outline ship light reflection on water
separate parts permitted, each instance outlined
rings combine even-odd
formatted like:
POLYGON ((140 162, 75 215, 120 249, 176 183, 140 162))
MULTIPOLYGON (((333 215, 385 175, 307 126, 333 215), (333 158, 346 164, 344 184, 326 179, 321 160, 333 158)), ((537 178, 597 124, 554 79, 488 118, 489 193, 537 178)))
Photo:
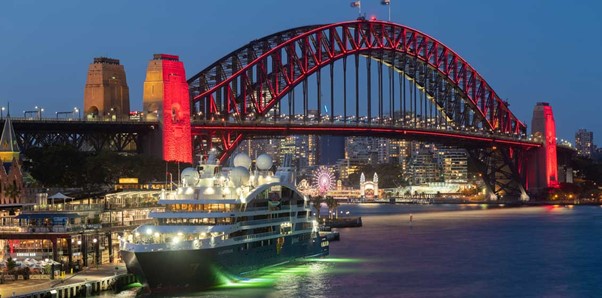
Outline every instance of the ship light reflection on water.
POLYGON ((274 286, 280 280, 285 280, 293 278, 295 276, 311 276, 324 274, 328 271, 338 271, 334 266, 335 263, 358 263, 365 260, 349 258, 334 258, 317 258, 305 259, 309 262, 297 262, 284 265, 265 268, 261 269, 247 278, 241 278, 230 276, 228 274, 215 270, 216 274, 220 280, 222 284, 214 288, 216 289, 252 288, 265 288, 274 286))

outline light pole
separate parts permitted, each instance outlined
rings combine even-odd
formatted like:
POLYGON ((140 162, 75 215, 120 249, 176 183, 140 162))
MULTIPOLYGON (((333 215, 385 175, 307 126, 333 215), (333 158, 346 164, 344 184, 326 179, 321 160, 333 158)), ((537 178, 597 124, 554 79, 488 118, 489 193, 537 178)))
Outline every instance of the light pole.
POLYGON ((78 119, 82 120, 81 119, 81 111, 76 107, 75 106, 73 110, 74 116, 74 118, 76 113, 78 115, 78 119))
POLYGON ((94 247, 94 262, 97 269, 98 267, 98 258, 97 260, 98 254, 98 242, 97 238, 95 238, 93 239, 94 247))
POLYGON ((42 108, 37 106, 34 107, 35 109, 39 120, 43 119, 42 118, 42 113, 44 112, 44 108, 42 108))
POLYGON ((3 119, 4 116, 3 116, 5 109, 5 107, 1 107, 0 114, 0 119, 3 119))

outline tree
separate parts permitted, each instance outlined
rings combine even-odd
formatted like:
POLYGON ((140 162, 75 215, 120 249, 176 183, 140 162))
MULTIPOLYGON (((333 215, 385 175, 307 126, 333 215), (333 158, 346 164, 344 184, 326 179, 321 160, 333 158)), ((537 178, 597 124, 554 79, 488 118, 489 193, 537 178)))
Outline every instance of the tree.
POLYGON ((17 266, 16 261, 13 261, 15 260, 11 258, 13 257, 9 257, 7 260, 7 269, 9 272, 13 271, 16 267, 17 266))
POLYGON ((327 196, 329 197, 326 197, 325 202, 327 204, 329 211, 329 216, 331 216, 333 211, 336 213, 336 209, 339 205, 338 201, 332 197, 331 196, 327 196))
MULTIPOLYGON (((88 152, 82 152, 72 146, 48 146, 43 148, 30 148, 24 154, 26 158, 23 167, 24 171, 31 174, 31 180, 36 181, 43 187, 79 187, 89 190, 96 190, 100 187, 113 185, 121 177, 137 177, 141 183, 156 181, 165 181, 166 162, 159 158, 141 155, 125 155, 110 151, 88 152)), ((167 164, 170 170, 174 169, 174 177, 178 177, 175 169, 193 166, 189 164, 178 164, 172 162, 167 164)))
POLYGON ((368 164, 360 166, 357 172, 350 174, 348 178, 348 182, 352 185, 358 185, 361 173, 365 173, 366 180, 371 180, 374 175, 374 173, 378 173, 379 183, 379 187, 384 188, 393 188, 407 185, 407 183, 403 177, 403 170, 400 164, 380 164, 375 166, 368 164))
POLYGON ((10 198, 10 203, 17 203, 17 198, 19 198, 21 193, 21 189, 17 186, 16 181, 13 180, 4 190, 4 195, 9 198, 10 198))
POLYGON ((316 216, 319 221, 320 215, 320 208, 323 201, 324 203, 324 198, 321 196, 317 196, 311 197, 311 195, 309 199, 313 207, 316 211, 316 216))
POLYGON ((13 274, 15 278, 16 281, 17 279, 18 273, 16 268, 17 266, 16 260, 15 262, 12 258, 13 257, 9 257, 7 260, 7 266, 8 274, 13 274))

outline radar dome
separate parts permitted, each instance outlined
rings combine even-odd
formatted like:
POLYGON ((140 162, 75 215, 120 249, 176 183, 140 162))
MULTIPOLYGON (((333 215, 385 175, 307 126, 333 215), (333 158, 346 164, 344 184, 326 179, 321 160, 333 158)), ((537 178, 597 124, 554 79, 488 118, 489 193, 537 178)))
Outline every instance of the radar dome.
POLYGON ((262 154, 258 156, 256 160, 256 165, 258 169, 263 170, 268 170, 272 167, 273 163, 272 157, 266 154, 262 154))
POLYGON ((199 180, 200 175, 196 169, 191 167, 187 167, 189 168, 185 168, 181 173, 181 175, 182 183, 186 186, 192 186, 196 184, 199 180))
POLYGON ((250 175, 248 169, 239 165, 231 170, 229 174, 230 180, 234 185, 236 187, 242 186, 247 184, 249 180, 250 175))
POLYGON ((249 169, 251 165, 252 161, 250 157, 246 154, 244 153, 240 153, 235 156, 233 161, 234 167, 243 167, 249 169))

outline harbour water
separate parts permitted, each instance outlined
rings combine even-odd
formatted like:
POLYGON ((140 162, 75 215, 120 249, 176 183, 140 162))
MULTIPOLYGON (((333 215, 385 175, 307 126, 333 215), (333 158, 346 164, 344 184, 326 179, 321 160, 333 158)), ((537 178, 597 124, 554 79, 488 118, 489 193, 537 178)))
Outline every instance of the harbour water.
POLYGON ((364 227, 340 229, 341 241, 331 243, 331 256, 311 262, 292 264, 266 269, 241 281, 234 281, 222 287, 185 296, 209 297, 598 297, 602 292, 602 208, 595 206, 565 207, 555 206, 490 209, 486 206, 476 205, 344 205, 339 208, 345 215, 348 210, 354 216, 362 216, 364 227))

